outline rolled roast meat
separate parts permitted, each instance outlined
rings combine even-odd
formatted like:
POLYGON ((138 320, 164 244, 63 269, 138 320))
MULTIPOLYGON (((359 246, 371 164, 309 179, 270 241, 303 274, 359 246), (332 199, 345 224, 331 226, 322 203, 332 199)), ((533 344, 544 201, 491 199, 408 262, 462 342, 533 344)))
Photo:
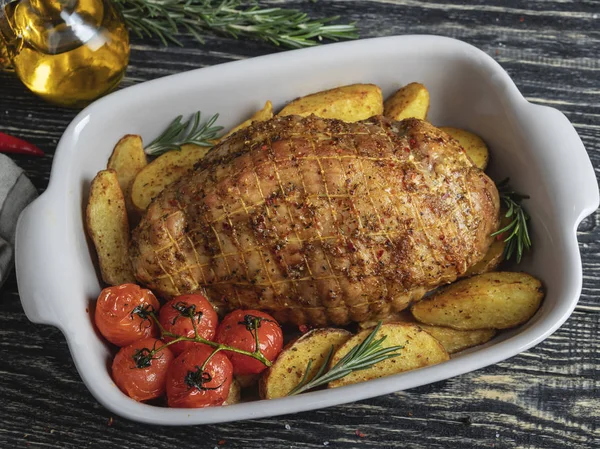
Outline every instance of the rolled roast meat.
POLYGON ((289 116, 253 124, 214 147, 190 174, 166 188, 150 205, 132 236, 130 255, 137 280, 163 297, 203 291, 219 311, 247 307, 267 311, 281 322, 318 325, 333 324, 339 325, 381 318, 398 311, 436 287, 453 281, 484 256, 499 222, 499 198, 494 182, 474 165, 456 141, 427 122, 411 118, 397 123, 378 116, 355 124, 321 118, 289 116))

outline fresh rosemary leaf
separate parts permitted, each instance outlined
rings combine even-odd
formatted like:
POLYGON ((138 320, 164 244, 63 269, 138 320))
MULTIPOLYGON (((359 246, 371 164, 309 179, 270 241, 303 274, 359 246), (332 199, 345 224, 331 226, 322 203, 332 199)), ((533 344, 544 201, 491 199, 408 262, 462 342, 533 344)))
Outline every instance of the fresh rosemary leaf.
POLYGON ((231 36, 236 39, 245 37, 291 48, 299 48, 317 45, 324 39, 334 40, 358 38, 358 33, 355 24, 330 24, 339 17, 313 20, 300 10, 276 8, 262 8, 256 5, 250 6, 242 0, 115 0, 131 30, 138 36, 157 36, 165 46, 171 43, 182 45, 176 36, 183 32, 187 32, 200 42, 204 44, 203 35, 208 32, 231 36))
POLYGON ((183 115, 177 116, 159 137, 158 137, 145 148, 146 155, 157 156, 171 150, 179 150, 183 144, 194 144, 199 146, 208 147, 213 146, 213 141, 224 127, 214 125, 218 118, 218 114, 213 115, 210 119, 201 124, 201 114, 198 110, 187 122, 182 122, 183 115))
POLYGON ((342 378, 355 371, 367 369, 380 362, 400 355, 397 351, 403 349, 403 346, 394 346, 387 348, 383 348, 382 345, 386 338, 386 336, 374 341, 374 338, 383 323, 380 321, 370 334, 358 345, 353 348, 329 370, 326 370, 333 356, 334 347, 332 346, 322 366, 312 378, 308 380, 308 374, 312 364, 312 360, 309 360, 303 376, 298 385, 289 392, 288 396, 299 394, 317 387, 342 378))
POLYGON ((517 263, 520 263, 524 252, 530 250, 531 246, 531 241, 528 228, 528 221, 530 217, 521 204, 522 200, 530 198, 529 196, 520 194, 511 189, 508 184, 508 178, 497 184, 500 198, 507 210, 504 217, 511 219, 510 223, 501 229, 492 234, 492 236, 503 236, 506 243, 503 256, 505 260, 509 260, 514 256, 517 263))

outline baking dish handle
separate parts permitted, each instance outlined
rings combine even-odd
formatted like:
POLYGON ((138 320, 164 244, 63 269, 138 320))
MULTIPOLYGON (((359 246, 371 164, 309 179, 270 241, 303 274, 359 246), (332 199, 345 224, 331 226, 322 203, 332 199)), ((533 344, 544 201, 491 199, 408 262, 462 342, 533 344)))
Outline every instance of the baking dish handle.
POLYGON ((553 165, 557 172, 553 174, 553 179, 559 180, 568 177, 568 181, 560 182, 561 188, 552 193, 565 198, 557 198, 558 204, 570 204, 569 210, 565 211, 566 224, 576 229, 582 219, 594 212, 600 206, 600 197, 597 179, 588 154, 576 130, 567 117, 560 111, 550 107, 530 104, 528 120, 531 125, 537 128, 535 134, 544 138, 540 143, 545 149, 554 151, 553 158, 560 163, 553 165), (564 171, 568 167, 569 174, 564 171))
POLYGON ((56 257, 62 257, 58 241, 50 236, 54 235, 49 228, 60 226, 59 219, 59 213, 49 208, 45 193, 24 209, 18 220, 15 243, 15 263, 19 294, 24 311, 30 321, 37 323, 58 326, 57 306, 60 293, 60 287, 65 280, 64 268, 60 269, 61 263, 54 263, 56 257))

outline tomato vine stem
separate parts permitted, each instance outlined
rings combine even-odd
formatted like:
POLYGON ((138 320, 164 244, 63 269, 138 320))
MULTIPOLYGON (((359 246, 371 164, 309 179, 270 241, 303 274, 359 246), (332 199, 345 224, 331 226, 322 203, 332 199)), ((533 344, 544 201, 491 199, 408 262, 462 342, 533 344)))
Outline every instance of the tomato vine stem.
POLYGON ((166 330, 159 321, 154 312, 145 312, 157 325, 161 334, 161 339, 167 336, 174 339, 165 343, 160 347, 149 350, 148 356, 152 357, 162 349, 178 342, 187 341, 205 344, 215 349, 200 368, 203 370, 210 359, 219 351, 228 351, 248 356, 257 360, 269 368, 273 363, 265 357, 260 350, 258 338, 258 328, 260 325, 260 321, 256 316, 252 321, 253 334, 256 342, 255 351, 251 352, 247 351, 224 344, 211 341, 204 338, 199 335, 193 314, 188 317, 192 320, 195 335, 192 337, 183 336, 174 334, 166 330))

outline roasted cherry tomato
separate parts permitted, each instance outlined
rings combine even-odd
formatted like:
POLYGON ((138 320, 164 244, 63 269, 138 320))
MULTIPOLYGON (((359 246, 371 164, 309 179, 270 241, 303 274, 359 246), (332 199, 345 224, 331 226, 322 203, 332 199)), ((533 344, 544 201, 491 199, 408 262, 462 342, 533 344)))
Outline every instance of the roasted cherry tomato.
POLYGON ((95 317, 95 322, 101 334, 109 341, 118 346, 126 346, 142 338, 153 336, 158 336, 158 328, 150 317, 144 317, 144 313, 151 311, 158 311, 161 305, 150 290, 144 289, 135 284, 122 284, 122 285, 105 288, 100 294, 96 302, 95 317))
POLYGON ((231 362, 223 352, 218 352, 211 356, 214 349, 202 344, 197 344, 179 355, 170 366, 167 377, 167 395, 169 407, 188 408, 198 408, 210 406, 222 405, 228 396, 233 377, 231 362), (210 356, 209 360, 203 370, 203 365, 210 356))
POLYGON ((152 338, 144 338, 120 349, 113 361, 112 368, 112 377, 117 386, 126 394, 137 401, 144 401, 162 396, 166 390, 166 382, 168 369, 175 357, 168 347, 164 347, 154 354, 150 352, 165 345, 162 341, 152 338))
MULTIPOLYGON (((207 299, 202 294, 190 294, 176 297, 167 303, 161 308, 159 316, 159 321, 165 330, 179 336, 194 337, 194 322, 199 336, 211 341, 214 337, 218 323, 218 317, 213 307, 207 299)), ((177 355, 192 347, 197 345, 197 343, 191 342, 179 342, 170 346, 171 350, 177 355)), ((168 342, 174 339, 173 338, 164 336, 164 340, 168 342)))
MULTIPOLYGON (((258 338, 260 350, 265 357, 272 362, 282 350, 283 342, 283 336, 281 328, 275 319, 266 313, 255 310, 236 310, 225 316, 217 330, 216 341, 236 348, 251 352, 255 351, 256 345, 252 322, 256 320, 258 327, 258 338)), ((234 374, 250 374, 259 373, 267 368, 263 363, 251 357, 227 351, 226 352, 234 367, 234 374)))

